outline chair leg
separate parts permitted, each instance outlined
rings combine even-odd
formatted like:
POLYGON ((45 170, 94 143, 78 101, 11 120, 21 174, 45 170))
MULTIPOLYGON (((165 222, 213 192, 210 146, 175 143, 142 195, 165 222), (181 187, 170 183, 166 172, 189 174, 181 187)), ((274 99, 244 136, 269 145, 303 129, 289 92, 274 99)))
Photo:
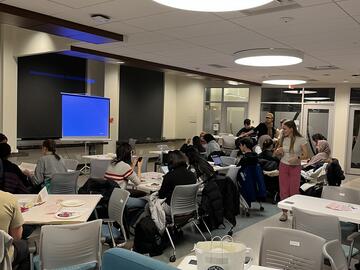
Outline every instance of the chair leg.
POLYGON ((206 242, 207 240, 207 239, 202 232, 198 226, 193 220, 192 222, 197 229, 200 233, 204 239, 206 242))
POLYGON ((127 235, 124 225, 121 225, 121 231, 124 237, 125 242, 127 242, 128 241, 127 236, 127 235))
POLYGON ((210 230, 206 223, 203 219, 202 217, 201 219, 206 228, 208 233, 209 233, 210 237, 210 239, 212 239, 212 235, 210 230))
POLYGON ((348 256, 348 263, 347 261, 348 265, 348 269, 350 269, 351 262, 353 250, 354 244, 354 239, 351 243, 348 256))
POLYGON ((108 225, 109 230, 112 241, 113 247, 116 247, 116 245, 113 234, 112 229, 113 225, 112 222, 109 222, 108 225))
POLYGON ((176 252, 174 243, 173 242, 172 238, 167 227, 165 229, 167 233, 169 239, 172 247, 173 249, 173 255, 176 256, 176 252))

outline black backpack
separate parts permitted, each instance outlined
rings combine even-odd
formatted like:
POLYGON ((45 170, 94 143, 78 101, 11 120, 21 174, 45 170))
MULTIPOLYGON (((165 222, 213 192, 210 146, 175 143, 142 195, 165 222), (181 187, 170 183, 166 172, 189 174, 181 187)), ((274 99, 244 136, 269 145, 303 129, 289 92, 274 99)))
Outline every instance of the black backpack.
POLYGON ((165 247, 163 243, 162 238, 154 222, 150 216, 146 216, 141 219, 137 224, 135 230, 134 247, 134 251, 143 254, 148 254, 152 257, 153 256, 157 256, 162 254, 165 247))

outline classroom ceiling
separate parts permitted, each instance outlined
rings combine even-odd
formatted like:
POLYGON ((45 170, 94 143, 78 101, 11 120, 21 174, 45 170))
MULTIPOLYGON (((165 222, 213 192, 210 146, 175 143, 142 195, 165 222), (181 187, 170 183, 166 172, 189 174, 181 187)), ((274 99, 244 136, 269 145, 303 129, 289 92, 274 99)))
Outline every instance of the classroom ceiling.
POLYGON ((174 66, 256 82, 260 82, 268 75, 304 76, 311 83, 342 83, 346 81, 353 83, 360 83, 360 76, 351 76, 360 74, 360 0, 276 0, 264 7, 246 11, 218 13, 203 13, 177 10, 157 4, 150 0, 6 0, 0 2, 6 4, 38 12, 125 35, 125 42, 118 42, 99 45, 84 43, 74 44, 78 46, 174 66), (234 63, 233 54, 240 50, 269 47, 284 48, 292 48, 304 51, 305 55, 304 62, 298 65, 279 68, 261 68, 240 66, 234 63), (111 20, 106 23, 98 23, 89 16, 98 13, 110 16, 111 20))

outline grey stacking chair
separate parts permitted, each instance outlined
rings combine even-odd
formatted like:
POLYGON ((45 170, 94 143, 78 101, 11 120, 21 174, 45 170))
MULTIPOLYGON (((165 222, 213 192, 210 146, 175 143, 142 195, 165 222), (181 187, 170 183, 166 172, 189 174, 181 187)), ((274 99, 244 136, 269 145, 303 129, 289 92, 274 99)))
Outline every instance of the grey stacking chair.
POLYGON ((324 186, 323 188, 321 197, 325 199, 328 199, 343 202, 356 204, 360 204, 360 191, 353 189, 341 187, 333 186, 324 186))
MULTIPOLYGON (((170 234, 169 229, 171 227, 179 228, 191 222, 197 229, 203 237, 205 241, 207 240, 195 221, 199 219, 198 213, 197 196, 199 189, 200 183, 195 184, 187 185, 180 185, 176 186, 173 192, 171 199, 170 207, 171 211, 171 223, 168 223, 165 229, 170 241, 171 245, 173 249, 173 255, 168 259, 173 263, 176 259, 176 252, 174 243, 170 234)), ((211 233, 204 221, 203 221, 206 228, 211 237, 211 233)))
POLYGON ((236 185, 237 181, 237 175, 240 168, 241 167, 230 167, 227 172, 226 176, 230 178, 231 178, 231 179, 236 185))
POLYGON ((230 157, 237 158, 237 157, 239 150, 232 150, 230 153, 230 157))
POLYGON ((104 175, 107 169, 111 162, 111 160, 99 159, 92 159, 90 162, 90 178, 104 178, 104 175))
MULTIPOLYGON (((335 216, 314 214, 295 208, 292 209, 293 214, 292 227, 294 229, 305 231, 314 234, 323 238, 328 241, 336 240, 341 241, 341 229, 339 219, 335 216)), ((351 259, 352 257, 359 253, 358 249, 354 249, 354 244, 355 240, 360 234, 359 232, 354 232, 347 237, 347 240, 350 241, 350 247, 347 245, 342 245, 342 248, 348 259, 348 264, 350 267, 351 259)))
POLYGON ((340 240, 333 240, 328 242, 323 246, 323 251, 325 258, 326 258, 330 261, 331 269, 334 270, 349 270, 347 262, 346 257, 339 241, 340 240))
POLYGON ((102 237, 111 237, 113 247, 117 246, 116 245, 115 239, 123 236, 125 241, 123 244, 127 243, 127 236, 124 224, 123 216, 125 207, 129 197, 130 193, 126 190, 118 188, 114 188, 109 200, 108 209, 108 213, 109 219, 104 219, 103 222, 108 224, 103 226, 102 231, 102 237), (112 225, 116 222, 120 227, 121 233, 112 225), (104 226, 108 226, 106 230, 104 226))
POLYGON ((77 170, 77 167, 79 163, 79 161, 74 159, 63 159, 64 163, 65 166, 67 170, 71 170, 73 171, 77 170))
POLYGON ((84 223, 68 225, 45 225, 41 227, 40 240, 40 256, 36 259, 40 258, 40 269, 89 269, 100 269, 101 263, 101 228, 102 220, 97 220, 84 223), (73 266, 79 266, 77 268, 73 266))
POLYGON ((264 228, 260 246, 259 263, 262 266, 270 267, 278 269, 297 270, 321 270, 323 263, 323 255, 322 248, 325 242, 325 239, 307 232, 285 228, 266 227, 264 228))
POLYGON ((77 192, 77 183, 80 172, 81 171, 73 171, 75 172, 58 173, 54 173, 51 178, 51 181, 49 193, 52 194, 76 194, 77 192))

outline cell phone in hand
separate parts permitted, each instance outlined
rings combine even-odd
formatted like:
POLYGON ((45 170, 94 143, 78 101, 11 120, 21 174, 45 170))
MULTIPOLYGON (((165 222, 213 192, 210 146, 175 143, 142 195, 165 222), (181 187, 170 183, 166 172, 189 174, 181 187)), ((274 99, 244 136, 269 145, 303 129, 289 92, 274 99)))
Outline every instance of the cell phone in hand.
POLYGON ((143 158, 144 157, 139 157, 137 160, 137 162, 141 162, 143 158))

